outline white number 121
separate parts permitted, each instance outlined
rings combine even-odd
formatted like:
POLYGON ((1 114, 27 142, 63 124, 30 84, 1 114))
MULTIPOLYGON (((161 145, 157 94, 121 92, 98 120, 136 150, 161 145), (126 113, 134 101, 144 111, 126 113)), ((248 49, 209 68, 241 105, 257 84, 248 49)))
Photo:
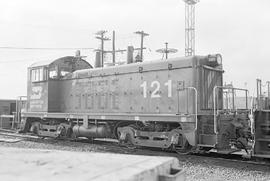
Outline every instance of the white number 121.
MULTIPOLYGON (((156 81, 152 81, 150 85, 151 88, 154 88, 153 92, 151 94, 151 98, 159 98, 162 96, 159 94, 160 88, 160 82, 155 80, 156 81)), ((164 86, 167 86, 168 93, 168 97, 172 97, 172 80, 168 80, 168 81, 164 83, 164 86)), ((145 81, 139 86, 143 88, 143 97, 146 98, 147 98, 147 81, 145 81)))

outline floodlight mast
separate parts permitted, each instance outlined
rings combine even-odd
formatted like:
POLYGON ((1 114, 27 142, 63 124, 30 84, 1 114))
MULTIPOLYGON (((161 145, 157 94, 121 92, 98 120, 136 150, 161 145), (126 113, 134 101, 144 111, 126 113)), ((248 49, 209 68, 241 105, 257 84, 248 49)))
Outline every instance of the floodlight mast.
POLYGON ((195 55, 195 4, 199 2, 199 0, 183 0, 185 3, 185 56, 191 56, 195 55))

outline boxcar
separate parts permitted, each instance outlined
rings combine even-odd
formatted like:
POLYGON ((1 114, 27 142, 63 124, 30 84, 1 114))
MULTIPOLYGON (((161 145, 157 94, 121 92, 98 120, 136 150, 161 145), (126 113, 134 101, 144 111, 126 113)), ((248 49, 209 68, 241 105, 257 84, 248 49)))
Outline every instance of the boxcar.
POLYGON ((16 100, 8 99, 1 99, 0 102, 0 127, 3 128, 11 128, 12 126, 12 121, 13 119, 9 117, 11 117, 14 115, 12 114, 16 112, 16 100))

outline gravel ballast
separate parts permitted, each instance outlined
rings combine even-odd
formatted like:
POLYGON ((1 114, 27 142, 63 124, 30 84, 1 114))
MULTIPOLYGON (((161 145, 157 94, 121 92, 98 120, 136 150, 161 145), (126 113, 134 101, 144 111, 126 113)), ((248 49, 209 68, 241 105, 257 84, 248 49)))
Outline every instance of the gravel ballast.
POLYGON ((159 150, 153 150, 139 149, 129 148, 117 145, 117 143, 112 143, 101 141, 96 141, 92 142, 86 141, 81 142, 47 139, 21 138, 21 140, 11 141, 12 137, 0 135, 0 139, 9 139, 9 142, 0 141, 0 147, 14 147, 18 148, 39 149, 60 150, 64 150, 78 152, 89 152, 112 153, 130 154, 141 155, 166 156, 170 156, 177 157, 180 162, 180 167, 186 171, 187 176, 187 180, 193 180, 197 181, 202 180, 202 181, 207 180, 219 181, 224 180, 243 180, 247 181, 252 180, 257 181, 266 181, 270 180, 270 168, 268 165, 254 164, 249 163, 226 160, 193 155, 178 155, 174 153, 168 152, 163 152, 159 150))

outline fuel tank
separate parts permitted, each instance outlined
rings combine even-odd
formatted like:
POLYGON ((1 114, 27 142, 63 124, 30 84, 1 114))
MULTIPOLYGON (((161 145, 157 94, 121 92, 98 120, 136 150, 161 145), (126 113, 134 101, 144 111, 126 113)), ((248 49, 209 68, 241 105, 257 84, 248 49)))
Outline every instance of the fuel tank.
POLYGON ((111 136, 111 130, 109 126, 105 124, 101 125, 97 125, 91 124, 87 127, 89 128, 85 128, 84 126, 80 126, 76 125, 73 127, 73 133, 74 133, 76 137, 80 137, 95 138, 107 138, 111 136))

